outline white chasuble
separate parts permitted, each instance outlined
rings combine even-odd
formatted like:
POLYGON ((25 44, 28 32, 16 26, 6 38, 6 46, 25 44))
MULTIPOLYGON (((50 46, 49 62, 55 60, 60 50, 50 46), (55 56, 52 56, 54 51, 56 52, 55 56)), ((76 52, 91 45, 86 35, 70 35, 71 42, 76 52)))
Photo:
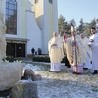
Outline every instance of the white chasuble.
POLYGON ((49 41, 48 45, 49 55, 51 63, 51 71, 60 71, 61 66, 61 62, 64 56, 63 50, 63 46, 62 48, 63 44, 60 40, 59 37, 54 37, 49 41))
POLYGON ((65 44, 64 45, 64 46, 66 50, 67 57, 70 63, 70 65, 74 66, 79 65, 82 63, 84 63, 83 56, 82 52, 83 53, 82 49, 83 51, 83 46, 82 46, 80 41, 79 38, 76 37, 75 41, 72 36, 71 38, 69 38, 67 39, 65 44))
POLYGON ((95 34, 94 34, 90 37, 90 41, 93 40, 91 43, 91 44, 92 48, 91 46, 92 50, 92 69, 94 70, 98 70, 98 33, 95 34))

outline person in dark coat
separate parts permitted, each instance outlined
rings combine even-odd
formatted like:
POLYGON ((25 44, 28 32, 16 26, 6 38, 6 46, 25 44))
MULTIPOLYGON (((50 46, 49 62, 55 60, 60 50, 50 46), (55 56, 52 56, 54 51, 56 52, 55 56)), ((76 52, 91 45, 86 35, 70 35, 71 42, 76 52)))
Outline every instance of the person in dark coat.
POLYGON ((34 46, 31 50, 32 54, 33 56, 35 52, 34 46))

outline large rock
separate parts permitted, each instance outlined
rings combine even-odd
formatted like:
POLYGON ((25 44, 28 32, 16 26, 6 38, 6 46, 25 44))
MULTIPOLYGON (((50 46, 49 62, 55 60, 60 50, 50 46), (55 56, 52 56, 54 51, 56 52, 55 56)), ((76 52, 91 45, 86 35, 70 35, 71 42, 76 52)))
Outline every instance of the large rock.
POLYGON ((41 80, 42 78, 40 74, 35 74, 34 71, 33 71, 30 69, 26 69, 25 68, 24 73, 22 77, 22 79, 29 80, 27 79, 31 79, 33 81, 41 80))
POLYGON ((5 37, 6 27, 4 22, 4 18, 3 20, 4 16, 3 14, 0 10, 0 61, 1 63, 2 59, 6 57, 6 42, 5 37))
POLYGON ((16 83, 17 82, 21 79, 23 69, 23 65, 25 64, 18 62, 8 63, 4 62, 2 63, 1 61, 0 66, 0 91, 6 90, 14 86, 16 83))
POLYGON ((6 28, 4 20, 4 16, 2 12, 2 6, 1 8, 2 4, 2 0, 0 0, 0 91, 6 90, 12 87, 15 83, 21 79, 22 73, 23 68, 22 63, 17 62, 13 63, 9 63, 3 62, 2 58, 3 60, 6 56, 6 41, 5 36, 6 28))
POLYGON ((33 71, 30 69, 26 69, 25 68, 24 73, 22 77, 22 79, 25 79, 26 80, 30 78, 33 82, 35 78, 35 74, 34 71, 33 71))
POLYGON ((38 95, 37 86, 35 82, 28 80, 22 80, 20 81, 13 87, 11 92, 9 96, 9 98, 38 98, 38 95))

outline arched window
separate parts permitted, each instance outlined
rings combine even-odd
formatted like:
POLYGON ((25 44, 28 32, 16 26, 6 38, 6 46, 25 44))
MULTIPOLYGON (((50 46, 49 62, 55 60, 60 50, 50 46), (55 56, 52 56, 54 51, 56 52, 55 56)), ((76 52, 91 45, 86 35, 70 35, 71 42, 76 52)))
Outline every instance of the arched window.
POLYGON ((16 0, 6 0, 6 25, 7 27, 6 34, 17 34, 17 4, 16 0))

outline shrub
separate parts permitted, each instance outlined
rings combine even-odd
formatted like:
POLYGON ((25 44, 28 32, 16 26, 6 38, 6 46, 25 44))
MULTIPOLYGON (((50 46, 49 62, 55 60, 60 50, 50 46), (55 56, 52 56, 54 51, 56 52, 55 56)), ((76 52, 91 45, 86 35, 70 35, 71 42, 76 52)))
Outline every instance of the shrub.
MULTIPOLYGON (((50 59, 48 55, 34 55, 32 60, 38 62, 46 62, 50 63, 50 59)), ((66 61, 66 56, 65 56, 62 61, 62 63, 65 63, 66 61)))
POLYGON ((40 62, 48 62, 49 64, 50 60, 50 59, 48 55, 34 55, 33 57, 33 61, 40 62))
POLYGON ((16 59, 12 56, 7 56, 7 57, 2 59, 5 63, 6 59, 7 61, 12 62, 16 61, 16 59))

